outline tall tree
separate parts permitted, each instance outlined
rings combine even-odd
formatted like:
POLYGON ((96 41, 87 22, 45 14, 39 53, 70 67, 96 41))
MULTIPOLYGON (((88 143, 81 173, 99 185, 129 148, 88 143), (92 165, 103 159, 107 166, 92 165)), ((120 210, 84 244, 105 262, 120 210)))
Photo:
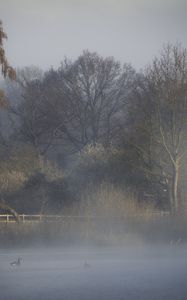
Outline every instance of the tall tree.
POLYGON ((7 60, 4 48, 4 40, 7 39, 7 36, 5 32, 4 31, 2 21, 0 21, 0 58, 1 72, 4 77, 8 77, 7 76, 11 79, 15 79, 15 73, 14 69, 10 66, 7 60))
POLYGON ((125 105, 128 94, 132 88, 135 72, 133 68, 127 64, 121 67, 120 63, 111 58, 104 58, 95 53, 84 51, 82 55, 76 60, 72 62, 66 59, 58 70, 52 69, 45 73, 43 77, 36 80, 25 80, 25 75, 22 83, 23 93, 23 98, 20 104, 16 108, 15 112, 19 118, 19 126, 18 130, 23 140, 32 143, 34 147, 44 154, 53 143, 63 145, 63 152, 67 152, 72 153, 80 151, 88 144, 96 145, 98 143, 102 143, 108 146, 115 140, 119 130, 119 120, 124 119, 121 115, 123 106, 125 105))
POLYGON ((187 144, 187 50, 182 48, 180 45, 167 45, 163 51, 160 58, 154 60, 153 64, 148 71, 147 78, 151 86, 152 96, 156 105, 157 131, 158 131, 160 147, 161 147, 164 154, 162 157, 162 162, 165 167, 165 171, 167 175, 169 188, 172 211, 175 212, 179 209, 179 183, 181 166, 183 165, 186 158, 187 150, 186 152, 187 144))
POLYGON ((130 65, 126 64, 122 67, 119 62, 110 57, 104 58, 95 53, 91 53, 85 50, 82 55, 74 62, 65 60, 57 72, 52 70, 48 75, 48 79, 47 83, 48 87, 48 99, 50 94, 53 95, 50 101, 56 100, 56 120, 58 124, 55 137, 64 139, 71 144, 75 151, 80 151, 85 145, 90 144, 95 145, 99 142, 108 145, 114 140, 118 132, 122 108, 125 104, 129 92, 132 87, 132 83, 134 79, 135 71, 130 65))
MULTIPOLYGON (((9 64, 7 60, 4 48, 4 40, 7 39, 7 36, 5 32, 4 31, 2 21, 0 21, 0 59, 1 73, 5 79, 6 77, 10 78, 12 80, 16 78, 16 74, 14 70, 9 64)), ((7 101, 5 98, 4 92, 0 90, 0 107, 2 108, 7 107, 7 101)), ((4 203, 3 202, 2 198, 1 200, 2 201, 0 204, 0 209, 6 210, 11 213, 12 213, 16 216, 17 216, 16 212, 10 207, 4 203)))
POLYGON ((46 104, 44 96, 45 92, 43 87, 42 78, 30 77, 25 77, 18 80, 21 86, 21 96, 18 103, 15 105, 11 105, 10 110, 12 114, 14 123, 14 134, 18 140, 23 142, 31 144, 35 149, 39 156, 44 155, 48 149, 51 143, 52 135, 52 130, 50 122, 50 119, 47 118, 46 111, 46 104))
MULTIPOLYGON (((4 40, 7 39, 7 36, 3 28, 2 21, 0 21, 0 61, 1 73, 4 78, 8 78, 7 77, 12 80, 16 79, 16 75, 15 71, 9 64, 6 57, 4 47, 4 40)), ((0 91, 0 108, 7 108, 8 106, 8 101, 5 96, 4 92, 1 89, 0 91)), ((1 136, 2 138, 2 135, 1 136)))
POLYGON ((178 45, 172 45, 168 44, 163 50, 160 56, 153 61, 152 65, 147 68, 143 85, 138 85, 133 93, 135 102, 134 111, 135 112, 134 119, 135 121, 133 127, 131 121, 130 132, 130 142, 138 156, 139 163, 135 165, 143 171, 146 176, 160 184, 163 191, 168 192, 168 197, 170 201, 170 207, 172 214, 178 211, 180 202, 179 195, 181 172, 181 168, 185 163, 187 150, 187 50, 178 45))

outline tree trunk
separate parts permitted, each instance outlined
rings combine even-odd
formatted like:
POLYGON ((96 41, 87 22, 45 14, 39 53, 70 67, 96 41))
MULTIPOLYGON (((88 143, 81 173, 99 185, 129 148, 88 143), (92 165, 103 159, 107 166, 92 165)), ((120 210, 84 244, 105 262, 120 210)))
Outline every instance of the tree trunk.
POLYGON ((172 188, 172 212, 173 214, 177 213, 178 209, 178 191, 179 175, 179 166, 177 162, 173 165, 173 172, 172 185, 171 190, 172 188))
POLYGON ((13 208, 8 205, 3 202, 5 201, 1 202, 0 203, 0 209, 7 211, 14 216, 15 219, 18 223, 20 220, 19 214, 13 209, 13 208))

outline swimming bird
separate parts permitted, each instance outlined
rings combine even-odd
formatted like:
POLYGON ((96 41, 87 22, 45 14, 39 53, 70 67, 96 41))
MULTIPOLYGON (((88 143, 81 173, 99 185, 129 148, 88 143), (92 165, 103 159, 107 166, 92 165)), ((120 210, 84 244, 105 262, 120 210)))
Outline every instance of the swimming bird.
POLYGON ((20 266, 21 264, 21 262, 22 258, 18 257, 17 261, 14 261, 9 264, 12 266, 20 266))

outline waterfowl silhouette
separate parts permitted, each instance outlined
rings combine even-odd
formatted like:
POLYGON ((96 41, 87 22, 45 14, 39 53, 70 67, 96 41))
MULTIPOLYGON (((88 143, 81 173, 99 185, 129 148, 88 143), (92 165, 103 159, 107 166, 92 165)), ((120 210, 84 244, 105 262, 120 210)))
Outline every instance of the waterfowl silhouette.
POLYGON ((12 266, 20 266, 21 264, 21 262, 22 258, 18 257, 17 261, 14 261, 9 264, 12 266))

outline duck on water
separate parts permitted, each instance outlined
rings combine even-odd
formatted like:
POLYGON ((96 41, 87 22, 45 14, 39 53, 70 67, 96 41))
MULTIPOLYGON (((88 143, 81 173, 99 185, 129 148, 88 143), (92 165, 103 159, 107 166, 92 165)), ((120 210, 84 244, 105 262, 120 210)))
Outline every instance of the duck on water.
POLYGON ((21 264, 21 262, 22 258, 18 257, 17 261, 14 261, 9 264, 12 266, 20 266, 21 264))

